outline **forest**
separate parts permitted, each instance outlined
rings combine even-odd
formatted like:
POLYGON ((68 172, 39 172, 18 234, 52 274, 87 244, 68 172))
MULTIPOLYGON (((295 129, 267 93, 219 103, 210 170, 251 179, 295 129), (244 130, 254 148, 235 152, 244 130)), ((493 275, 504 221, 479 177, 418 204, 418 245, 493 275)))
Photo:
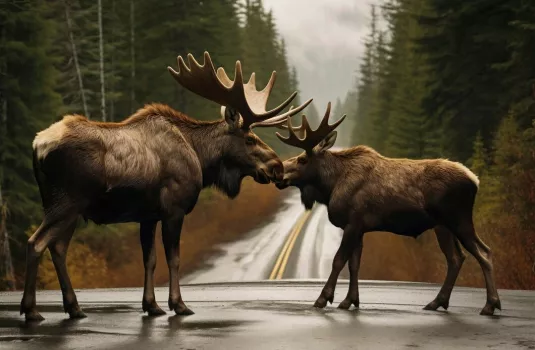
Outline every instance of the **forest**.
MULTIPOLYGON (((346 113, 352 122, 351 143, 371 146, 386 156, 408 158, 446 158, 464 163, 479 176, 481 183, 476 202, 475 219, 477 232, 494 251, 494 260, 499 288, 535 289, 535 5, 534 1, 520 0, 497 1, 493 0, 466 1, 460 0, 387 0, 380 6, 371 6, 368 35, 365 41, 365 52, 356 75, 354 87, 343 100, 337 101, 335 115, 346 113)), ((370 235, 367 239, 374 250, 364 257, 362 278, 430 281, 441 282, 444 264, 439 249, 430 250, 426 247, 437 245, 433 235, 424 235, 418 239, 419 244, 389 235, 370 235), (415 268, 423 258, 430 262, 426 266, 415 268), (395 265, 391 270, 379 268, 395 265)), ((478 265, 470 261, 469 266, 462 269, 459 284, 482 286, 478 265)))
MULTIPOLYGON (((385 0, 379 5, 371 5, 364 56, 355 58, 355 85, 336 102, 333 116, 348 114, 342 133, 350 145, 367 144, 388 157, 425 158, 446 158, 464 163, 478 175, 481 182, 474 215, 477 232, 493 251, 498 288, 535 289, 535 2, 528 0, 385 0)), ((176 84, 165 68, 176 65, 176 56, 191 53, 197 58, 207 49, 216 64, 232 71, 236 60, 241 59, 246 75, 255 70, 258 86, 265 84, 272 70, 277 70, 278 78, 270 103, 279 103, 299 87, 296 70, 288 60, 285 42, 277 30, 272 12, 266 10, 261 0, 160 0, 157 5, 149 0, 0 0, 0 289, 22 288, 26 242, 42 219, 40 200, 32 170, 31 145, 35 133, 68 113, 80 113, 94 120, 121 121, 146 103, 163 102, 195 118, 208 120, 219 118, 219 106, 200 99, 176 84)), ((241 195, 229 206, 220 193, 203 190, 198 206, 185 222, 181 275, 192 270, 215 243, 233 240, 268 219, 276 210, 282 195, 271 187, 247 182, 241 195)), ((136 225, 112 225, 104 227, 81 223, 69 252, 69 268, 75 287, 116 287, 141 285, 143 268, 136 225)), ((360 279, 374 279, 442 282, 445 271, 444 258, 432 234, 424 234, 416 240, 385 233, 366 235, 360 279)), ((474 258, 468 258, 457 284, 469 286, 483 286, 482 274, 474 258)), ((58 288, 49 255, 44 257, 39 278, 40 288, 58 288)), ((277 141, 271 129, 259 135, 284 158, 290 151, 277 141)), ((159 264, 156 273, 156 284, 166 282, 166 264, 159 264)), ((315 120, 319 111, 312 104, 305 112, 315 120)))
MULTIPOLYGON (((40 223, 42 215, 39 193, 33 176, 31 143, 36 133, 70 112, 81 114, 93 120, 120 122, 148 102, 164 103, 197 119, 210 120, 220 118, 218 105, 209 103, 179 86, 169 74, 166 66, 176 67, 176 57, 190 53, 201 59, 203 51, 209 51, 216 67, 221 65, 232 75, 236 60, 241 60, 246 78, 255 70, 258 87, 264 86, 273 70, 277 70, 277 81, 269 102, 274 106, 287 98, 298 86, 295 68, 288 65, 285 43, 277 32, 272 14, 265 10, 261 1, 213 0, 158 1, 138 0, 0 0, 0 239, 0 288, 20 288, 24 274, 26 241, 40 223)), ((74 238, 69 256, 69 263, 73 280, 85 281, 77 286, 116 286, 129 285, 127 270, 133 273, 143 267, 136 225, 113 225, 106 227, 82 224, 74 238), (128 249, 136 250, 131 259, 124 259, 128 249)), ((278 193, 272 187, 260 186, 247 182, 246 187, 260 195, 254 208, 247 204, 250 197, 234 202, 235 213, 219 209, 211 217, 214 232, 207 245, 227 238, 218 227, 224 218, 231 218, 238 213, 245 216, 244 224, 226 235, 238 234, 252 228, 277 208, 278 193)), ((224 207, 222 196, 208 190, 203 193, 198 207, 186 223, 185 231, 194 231, 206 217, 205 210, 224 207)), ((272 130, 258 133, 278 152, 285 151, 272 130)), ((42 273, 41 287, 47 287, 46 273, 42 273)), ((188 253, 186 253, 184 271, 188 271, 188 253)), ((42 264, 50 263, 50 258, 45 256, 42 264)))

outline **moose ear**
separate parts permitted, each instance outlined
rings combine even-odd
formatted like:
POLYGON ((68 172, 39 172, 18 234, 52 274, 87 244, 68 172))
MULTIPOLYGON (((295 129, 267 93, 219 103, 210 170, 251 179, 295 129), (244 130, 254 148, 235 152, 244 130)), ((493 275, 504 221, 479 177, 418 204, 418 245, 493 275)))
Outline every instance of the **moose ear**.
POLYGON ((337 131, 331 131, 314 149, 314 153, 319 154, 320 154, 326 151, 332 147, 335 143, 337 136, 337 131))
POLYGON ((227 123, 230 127, 231 130, 236 130, 234 129, 240 128, 241 121, 241 117, 238 111, 232 108, 223 106, 221 108, 221 114, 224 118, 227 123))

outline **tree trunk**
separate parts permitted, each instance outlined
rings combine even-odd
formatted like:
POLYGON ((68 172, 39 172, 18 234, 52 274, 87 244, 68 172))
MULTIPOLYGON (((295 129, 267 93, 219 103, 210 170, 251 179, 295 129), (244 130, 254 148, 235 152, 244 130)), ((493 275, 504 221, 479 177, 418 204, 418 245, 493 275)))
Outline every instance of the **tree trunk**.
POLYGON ((104 68, 104 60, 103 41, 103 37, 102 14, 102 0, 98 0, 98 15, 99 37, 99 45, 100 67, 100 73, 101 95, 101 115, 102 121, 106 122, 106 106, 105 91, 104 68))
MULTIPOLYGON (((5 284, 7 290, 15 290, 15 284, 12 261, 10 247, 9 243, 10 243, 6 225, 7 215, 7 208, 4 202, 2 189, 3 175, 3 171, 2 162, 4 158, 4 143, 6 139, 7 131, 7 100, 5 96, 4 91, 0 88, 0 258, 0 283, 5 284)), ((6 60, 3 56, 0 60, 0 76, 4 77, 7 76, 7 64, 6 60)), ((0 43, 4 41, 5 33, 5 29, 3 26, 1 33, 0 43)))
POLYGON ((135 102, 135 72, 136 74, 135 65, 135 29, 134 4, 134 0, 130 0, 130 34, 131 48, 130 52, 131 56, 131 80, 130 103, 130 112, 134 114, 135 102))
MULTIPOLYGON (((111 95, 110 102, 110 108, 109 119, 112 123, 115 119, 115 99, 114 95, 115 89, 115 79, 114 81, 115 73, 115 57, 116 37, 116 33, 115 31, 116 27, 114 22, 111 26, 111 52, 110 75, 112 78, 109 84, 109 90, 111 95)), ((116 14, 116 5, 115 7, 116 1, 112 0, 112 12, 115 23, 116 14)))
POLYGON ((3 200, 1 184, 0 182, 0 251, 2 258, 0 262, 0 282, 5 285, 7 290, 15 290, 15 283, 10 246, 10 241, 9 236, 6 225, 7 217, 7 209, 6 205, 3 200))
POLYGON ((64 0, 65 13, 68 30, 69 37, 76 73, 77 75, 84 113, 87 118, 91 118, 90 117, 87 106, 82 76, 78 59, 78 54, 75 43, 72 25, 69 6, 66 0, 64 0))

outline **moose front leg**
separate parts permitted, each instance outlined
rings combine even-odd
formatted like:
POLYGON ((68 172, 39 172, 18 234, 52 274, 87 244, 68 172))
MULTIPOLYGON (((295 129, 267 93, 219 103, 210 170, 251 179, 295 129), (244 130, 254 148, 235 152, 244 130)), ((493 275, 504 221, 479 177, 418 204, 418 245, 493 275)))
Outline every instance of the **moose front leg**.
POLYGON ((142 248, 145 273, 144 282, 144 287, 142 305, 143 312, 148 312, 149 316, 155 316, 164 315, 165 313, 158 305, 155 298, 154 287, 154 273, 156 266, 157 259, 156 258, 156 252, 154 244, 155 242, 155 231, 157 223, 156 221, 152 221, 148 222, 142 222, 140 225, 140 239, 142 248))
POLYGON ((162 221, 162 236, 169 272, 169 306, 170 310, 174 310, 177 315, 190 315, 194 314, 184 303, 181 296, 178 270, 179 272, 180 250, 180 239, 182 226, 184 218, 184 212, 180 213, 174 213, 169 215, 164 219, 162 221))
POLYGON ((348 263, 349 266, 350 280, 348 293, 345 299, 339 304, 338 308, 348 310, 352 303, 357 309, 359 306, 359 300, 358 277, 359 269, 363 246, 363 238, 361 234, 356 240, 354 249, 348 263))
POLYGON ((341 271, 345 265, 355 245, 354 243, 357 234, 360 234, 359 230, 349 224, 344 231, 341 244, 334 258, 330 275, 320 295, 313 306, 320 308, 324 308, 328 301, 332 304, 334 297, 334 293, 338 277, 341 271))

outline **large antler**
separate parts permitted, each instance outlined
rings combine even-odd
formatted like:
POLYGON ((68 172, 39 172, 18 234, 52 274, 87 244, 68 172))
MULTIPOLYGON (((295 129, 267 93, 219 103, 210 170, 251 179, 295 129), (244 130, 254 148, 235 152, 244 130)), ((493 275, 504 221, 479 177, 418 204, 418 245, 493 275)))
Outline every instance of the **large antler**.
POLYGON ((332 131, 339 125, 342 123, 346 116, 345 114, 337 121, 330 126, 328 122, 330 114, 331 103, 329 102, 324 116, 317 130, 312 130, 305 115, 302 115, 302 122, 300 126, 296 127, 292 126, 290 117, 287 120, 287 125, 280 125, 279 127, 283 129, 287 129, 290 135, 286 138, 281 135, 277 132, 276 135, 282 142, 292 146, 304 149, 308 153, 310 153, 314 147, 318 144, 332 131), (302 138, 296 135, 297 131, 302 138))
POLYGON ((222 67, 218 68, 217 74, 208 52, 204 52, 204 64, 200 65, 190 53, 188 57, 189 69, 180 55, 178 59, 178 72, 169 66, 168 69, 177 82, 189 90, 203 97, 226 107, 231 107, 240 113, 243 122, 241 128, 246 129, 254 127, 276 126, 285 122, 288 118, 304 109, 313 99, 308 100, 304 104, 281 115, 277 115, 284 110, 296 96, 297 92, 293 93, 289 98, 276 108, 266 112, 267 101, 276 79, 276 71, 273 72, 268 83, 263 90, 257 92, 255 84, 255 73, 252 74, 248 82, 244 85, 242 70, 240 61, 236 61, 234 80, 230 79, 222 67))

